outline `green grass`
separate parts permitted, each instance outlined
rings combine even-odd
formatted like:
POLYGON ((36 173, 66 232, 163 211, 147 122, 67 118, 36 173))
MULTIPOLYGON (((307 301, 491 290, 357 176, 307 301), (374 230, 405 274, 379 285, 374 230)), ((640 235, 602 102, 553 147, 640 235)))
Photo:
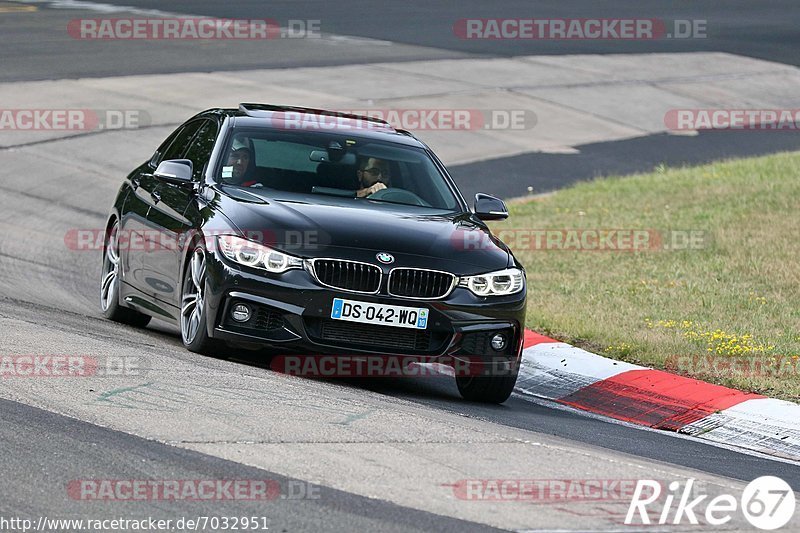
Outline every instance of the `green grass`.
POLYGON ((675 371, 728 386, 788 399, 800 399, 800 252, 800 153, 789 153, 757 158, 722 162, 692 168, 658 169, 652 173, 583 183, 548 196, 512 203, 510 219, 492 225, 494 231, 541 229, 601 229, 702 230, 711 239, 699 249, 630 251, 589 251, 534 249, 519 242, 509 242, 528 272, 528 328, 617 359, 675 371), (735 370, 707 367, 708 356, 718 363, 736 362, 735 370), (760 364, 758 373, 742 362, 760 364))

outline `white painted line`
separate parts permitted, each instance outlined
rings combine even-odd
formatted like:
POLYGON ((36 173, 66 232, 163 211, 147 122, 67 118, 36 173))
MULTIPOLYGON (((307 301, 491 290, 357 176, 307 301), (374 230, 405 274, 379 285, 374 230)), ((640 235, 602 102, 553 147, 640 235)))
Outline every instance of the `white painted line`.
POLYGON ((696 436, 705 440, 734 445, 753 450, 771 453, 790 459, 800 460, 800 405, 786 401, 769 398, 748 400, 723 411, 711 415, 682 428, 681 432, 696 436))
POLYGON ((800 405, 792 402, 770 398, 761 398, 748 400, 723 411, 732 416, 737 416, 750 418, 755 421, 769 421, 770 423, 784 425, 790 428, 797 428, 800 418, 800 405))
MULTIPOLYGON (((723 411, 715 413, 681 428, 681 433, 711 444, 751 454, 764 455, 794 463, 800 460, 800 405, 782 400, 765 398, 748 400, 723 411)), ((565 343, 552 342, 538 344, 524 350, 520 373, 515 391, 516 395, 529 401, 544 400, 559 400, 583 388, 630 370, 644 370, 646 367, 613 360, 575 347, 565 343)), ((631 426, 661 432, 644 426, 626 423, 631 426)), ((607 420, 617 420, 600 415, 592 415, 607 420)))
POLYGON ((630 370, 644 369, 644 367, 606 358, 567 344, 557 343, 541 343, 525 349, 523 353, 523 357, 516 389, 519 393, 553 399, 562 398, 592 384, 630 370))
POLYGON ((791 459, 745 448, 719 441, 714 441, 694 435, 661 430, 613 418, 603 415, 586 411, 567 405, 558 403, 554 400, 516 392, 512 396, 549 409, 564 411, 584 417, 643 431, 656 433, 674 438, 682 439, 700 443, 749 456, 792 465, 800 465, 800 460, 791 459))
POLYGON ((638 370, 645 369, 645 367, 611 359, 584 350, 565 343, 540 343, 524 350, 523 357, 529 358, 535 362, 537 366, 544 369, 557 370, 567 373, 572 373, 594 378, 598 380, 607 379, 623 372, 631 370, 638 370))

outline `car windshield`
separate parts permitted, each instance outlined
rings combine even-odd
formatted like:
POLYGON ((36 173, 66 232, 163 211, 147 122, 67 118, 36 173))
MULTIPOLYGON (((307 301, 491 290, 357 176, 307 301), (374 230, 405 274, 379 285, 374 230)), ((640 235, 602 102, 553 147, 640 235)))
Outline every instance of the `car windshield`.
POLYGON ((454 192, 430 157, 423 149, 356 136, 334 135, 304 132, 283 132, 251 130, 238 130, 231 136, 225 149, 223 161, 216 179, 222 184, 261 188, 293 193, 336 196, 366 203, 375 201, 457 211, 459 205, 454 192))

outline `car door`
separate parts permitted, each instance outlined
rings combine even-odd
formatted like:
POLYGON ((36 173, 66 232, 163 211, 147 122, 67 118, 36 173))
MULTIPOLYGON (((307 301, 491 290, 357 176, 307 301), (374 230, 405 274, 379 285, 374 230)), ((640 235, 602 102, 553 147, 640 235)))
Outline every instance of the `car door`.
POLYGON ((128 265, 129 273, 125 276, 127 281, 139 291, 152 297, 156 295, 153 285, 157 284, 148 267, 148 258, 154 242, 159 240, 158 231, 148 224, 147 215, 156 202, 154 194, 160 182, 153 174, 162 160, 180 157, 201 125, 192 121, 183 125, 173 132, 154 154, 149 162, 141 167, 138 172, 131 176, 133 194, 129 195, 132 204, 125 209, 130 229, 126 235, 129 239, 128 252, 128 265))
POLYGON ((127 198, 120 216, 120 255, 123 267, 123 279, 125 283, 142 292, 152 295, 152 290, 146 282, 147 277, 145 267, 147 232, 147 215, 153 204, 152 194, 159 182, 152 174, 165 154, 185 130, 185 123, 175 130, 162 144, 153 155, 149 161, 132 172, 128 177, 132 191, 127 198))
POLYGON ((183 242, 194 228, 191 220, 186 217, 186 213, 197 201, 196 192, 210 158, 218 133, 217 122, 211 119, 203 119, 194 124, 196 133, 183 151, 169 159, 187 159, 193 162, 193 186, 181 185, 160 181, 153 192, 154 203, 148 213, 147 224, 153 231, 153 240, 146 260, 150 285, 157 299, 176 308, 180 305, 181 260, 180 253, 183 247, 183 242))

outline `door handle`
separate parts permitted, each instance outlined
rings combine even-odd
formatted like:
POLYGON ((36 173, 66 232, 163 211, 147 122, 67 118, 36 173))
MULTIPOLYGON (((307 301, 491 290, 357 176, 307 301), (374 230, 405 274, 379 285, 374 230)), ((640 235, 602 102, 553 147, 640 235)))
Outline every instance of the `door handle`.
POLYGON ((159 192, 155 190, 150 193, 150 194, 156 204, 160 202, 161 200, 161 196, 159 192))

